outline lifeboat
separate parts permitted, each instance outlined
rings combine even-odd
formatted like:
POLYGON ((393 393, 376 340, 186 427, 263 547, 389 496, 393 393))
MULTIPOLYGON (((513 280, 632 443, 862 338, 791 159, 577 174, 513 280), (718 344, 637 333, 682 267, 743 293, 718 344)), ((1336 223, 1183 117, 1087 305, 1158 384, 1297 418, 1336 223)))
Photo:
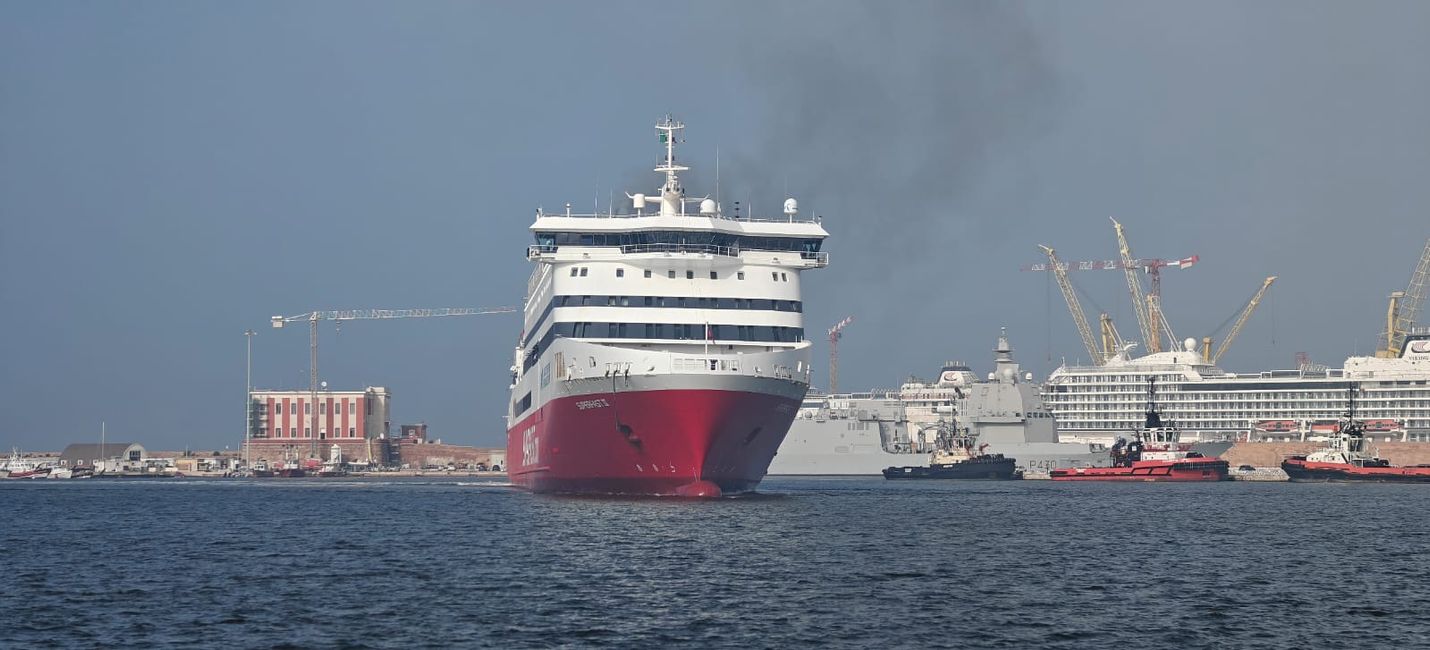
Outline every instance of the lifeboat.
POLYGON ((1055 469, 1050 472, 1050 479, 1057 481, 1142 481, 1187 482, 1222 481, 1228 479, 1229 462, 1218 458, 1210 458, 1191 450, 1193 444, 1180 442, 1180 430, 1169 422, 1163 421, 1157 408, 1155 398, 1155 377, 1148 377, 1148 404, 1143 428, 1136 431, 1131 442, 1119 437, 1110 452, 1112 467, 1073 468, 1055 469))
POLYGON ((1367 433, 1402 433, 1403 429, 1397 420, 1386 418, 1380 419, 1370 419, 1362 422, 1363 429, 1367 433))
MULTIPOLYGON (((1358 387, 1352 387, 1352 396, 1346 417, 1339 423, 1337 435, 1331 437, 1326 446, 1310 454, 1293 456, 1283 460, 1281 466, 1292 482, 1339 481, 1414 483, 1430 483, 1430 466, 1424 465, 1398 467, 1368 452, 1365 435, 1367 424, 1356 420, 1354 414, 1354 392, 1358 387)), ((1392 420, 1376 420, 1377 426, 1398 425, 1392 420)))
POLYGON ((1270 433, 1287 433, 1297 430, 1296 422, 1293 420, 1265 420, 1256 423, 1254 427, 1256 431, 1270 433))
POLYGON ((1310 428, 1311 433, 1315 435, 1330 435, 1339 434, 1341 427, 1341 422, 1333 420, 1319 420, 1311 423, 1310 428))

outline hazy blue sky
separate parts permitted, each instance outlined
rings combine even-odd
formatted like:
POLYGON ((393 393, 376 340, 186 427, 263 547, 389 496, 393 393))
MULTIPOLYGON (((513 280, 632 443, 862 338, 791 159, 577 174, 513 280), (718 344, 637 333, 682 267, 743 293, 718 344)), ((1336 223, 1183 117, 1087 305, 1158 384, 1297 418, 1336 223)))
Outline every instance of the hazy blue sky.
MULTIPOLYGON (((774 213, 786 188, 831 231, 832 266, 806 277, 807 331, 823 364, 823 330, 846 314, 856 316, 840 349, 843 388, 887 387, 958 357, 987 370, 998 326, 1007 325, 1021 360, 1041 376, 1065 358, 1085 357, 1060 298, 1045 275, 1019 272, 1047 242, 1072 260, 1115 256, 1109 214, 1123 220, 1140 257, 1202 256, 1200 266, 1164 275, 1165 310, 1180 336, 1201 336, 1228 318, 1268 274, 1281 279, 1222 365, 1241 371, 1290 366, 1297 350, 1329 364, 1373 348, 1388 292, 1401 288, 1430 231, 1430 2, 733 3, 93 2, 0 0, 0 445, 50 449, 95 437, 103 419, 112 439, 133 438, 153 448, 235 446, 243 435, 244 329, 255 328, 253 379, 259 387, 306 387, 306 328, 271 331, 267 317, 319 309, 516 305, 531 269, 523 256, 535 207, 604 205, 609 194, 656 187, 654 122, 668 111, 686 120, 691 193, 712 191, 714 151, 720 147, 722 192, 774 213)), ((322 377, 338 388, 382 384, 393 390, 395 422, 425 421, 447 441, 499 444, 517 317, 357 322, 322 330, 322 377)), ((1116 313, 1124 335, 1135 331, 1120 273, 1084 273, 1076 279, 1097 304, 1116 313)))

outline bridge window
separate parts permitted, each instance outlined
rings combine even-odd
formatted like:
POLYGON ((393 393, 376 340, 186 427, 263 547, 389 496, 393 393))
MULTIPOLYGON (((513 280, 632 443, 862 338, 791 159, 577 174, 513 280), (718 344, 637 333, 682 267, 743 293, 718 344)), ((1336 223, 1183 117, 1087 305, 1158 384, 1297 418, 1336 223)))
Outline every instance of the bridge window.
POLYGON ((694 277, 694 272, 691 270, 687 270, 686 273, 686 279, 693 279, 694 277))
POLYGON ((710 271, 709 275, 710 279, 714 280, 718 279, 718 272, 714 271, 710 271))
POLYGON ((645 270, 644 271, 644 278, 651 278, 652 276, 652 271, 648 269, 647 269, 645 270))
POLYGON ((743 271, 739 271, 738 273, 737 271, 737 279, 740 280, 744 280, 745 278, 745 274, 743 271))
POLYGON ((624 277, 624 269, 622 268, 617 268, 615 271, 615 277, 620 278, 624 277))

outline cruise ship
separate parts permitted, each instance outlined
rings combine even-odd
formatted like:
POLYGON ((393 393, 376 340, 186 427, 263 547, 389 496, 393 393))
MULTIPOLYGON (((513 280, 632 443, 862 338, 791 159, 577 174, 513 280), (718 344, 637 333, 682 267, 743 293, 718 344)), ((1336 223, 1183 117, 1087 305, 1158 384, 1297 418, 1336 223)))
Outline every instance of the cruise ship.
POLYGON ((764 219, 725 214, 715 197, 687 197, 678 173, 689 170, 674 155, 684 127, 668 118, 655 126, 665 154, 654 170, 664 181, 654 195, 630 194, 630 213, 582 214, 537 212, 527 257, 535 266, 527 287, 524 324, 514 356, 507 440, 508 473, 514 484, 539 492, 600 493, 710 497, 753 490, 761 482, 809 387, 811 345, 803 333, 802 271, 826 267, 829 253, 819 250, 828 234, 818 220, 800 217, 795 199, 786 199, 781 217, 764 219))
POLYGON ((1021 373, 1005 331, 999 336, 994 352, 994 370, 982 381, 965 362, 946 362, 935 381, 910 380, 894 391, 808 397, 769 470, 770 474, 797 475, 879 475, 886 467, 922 463, 937 449, 940 433, 971 437, 983 452, 1014 458, 1017 467, 1028 475, 1047 475, 1052 469, 1100 466, 1109 463, 1108 448, 1096 443, 1061 441, 1052 414, 1043 404, 1039 387, 1029 374, 1021 373))
POLYGON ((1353 384, 1359 386, 1358 411, 1367 424, 1367 437, 1390 441, 1430 441, 1430 328, 1411 328, 1398 358, 1356 356, 1348 358, 1341 370, 1307 365, 1296 370, 1229 373, 1207 362, 1189 339, 1181 350, 1158 352, 1138 358, 1116 357, 1101 366, 1063 366, 1052 373, 1043 390, 1044 400, 1058 422, 1059 432, 1066 438, 1105 443, 1141 422, 1144 390, 1149 377, 1156 377, 1164 416, 1176 422, 1185 438, 1195 440, 1295 440, 1334 434, 1346 410, 1347 394, 1353 384))

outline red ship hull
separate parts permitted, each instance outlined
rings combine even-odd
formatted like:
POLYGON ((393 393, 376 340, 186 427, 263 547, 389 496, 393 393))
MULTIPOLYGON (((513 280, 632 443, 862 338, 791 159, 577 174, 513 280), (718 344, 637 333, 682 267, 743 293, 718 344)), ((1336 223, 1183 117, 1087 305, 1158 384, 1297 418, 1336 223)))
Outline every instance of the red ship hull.
POLYGON ((800 402, 797 398, 749 391, 702 389, 668 389, 571 396, 551 400, 509 429, 507 446, 508 474, 515 485, 541 493, 660 495, 711 497, 751 491, 758 485, 790 427, 800 402))
POLYGON ((1166 461, 1151 460, 1134 462, 1131 467, 1105 467, 1058 469, 1051 471, 1051 480, 1072 481, 1126 481, 1191 482, 1223 481, 1228 479, 1229 463, 1224 460, 1212 458, 1198 458, 1166 461))
POLYGON ((1284 460, 1281 467, 1287 474, 1291 481, 1300 482, 1348 481, 1367 482, 1430 483, 1430 467, 1419 466, 1411 467, 1364 467, 1339 463, 1313 462, 1298 458, 1284 460))

